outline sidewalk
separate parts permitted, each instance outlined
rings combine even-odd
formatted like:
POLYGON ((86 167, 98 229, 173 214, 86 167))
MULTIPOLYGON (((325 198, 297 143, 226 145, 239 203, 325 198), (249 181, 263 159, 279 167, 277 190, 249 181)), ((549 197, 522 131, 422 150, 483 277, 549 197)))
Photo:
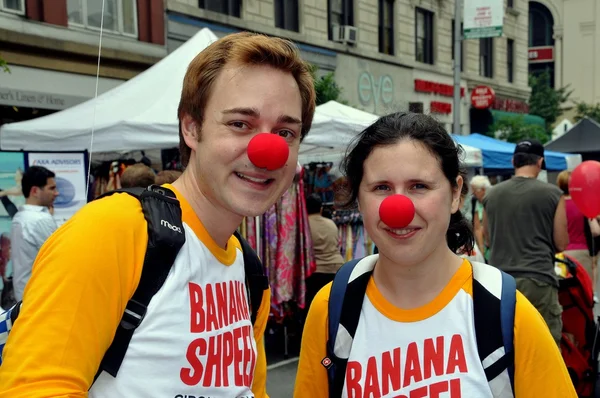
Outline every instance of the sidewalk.
POLYGON ((293 358, 267 366, 267 392, 271 398, 292 398, 298 362, 298 358, 293 358))

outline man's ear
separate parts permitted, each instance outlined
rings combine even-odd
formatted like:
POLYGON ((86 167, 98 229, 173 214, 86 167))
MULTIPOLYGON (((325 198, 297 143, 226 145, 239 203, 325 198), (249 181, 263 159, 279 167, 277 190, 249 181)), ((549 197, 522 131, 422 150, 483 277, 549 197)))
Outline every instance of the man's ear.
POLYGON ((197 149, 198 141, 199 127, 197 123, 190 115, 186 114, 182 117, 181 124, 181 129, 184 140, 187 146, 191 149, 195 151, 197 149))

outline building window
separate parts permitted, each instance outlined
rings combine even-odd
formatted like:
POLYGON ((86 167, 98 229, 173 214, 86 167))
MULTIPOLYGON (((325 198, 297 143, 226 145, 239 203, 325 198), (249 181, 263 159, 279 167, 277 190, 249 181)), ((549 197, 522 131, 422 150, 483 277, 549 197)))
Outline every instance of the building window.
POLYGON ((489 78, 493 78, 493 38, 481 38, 480 41, 480 75, 489 78))
MULTIPOLYGON (((134 37, 138 37, 137 10, 137 4, 136 0, 104 0, 105 7, 102 30, 134 37)), ((69 24, 82 26, 92 29, 100 29, 102 20, 102 1, 90 0, 67 0, 67 11, 69 24)))
POLYGON ((409 102, 409 112, 416 113, 424 113, 424 104, 421 102, 409 102))
POLYGON ((274 6, 275 14, 275 26, 278 28, 299 32, 298 0, 275 0, 274 6))
POLYGON ((199 0, 199 8, 239 18, 241 15, 241 0, 199 0))
POLYGON ((328 24, 330 28, 329 31, 329 40, 333 40, 333 30, 334 26, 349 25, 354 27, 354 13, 353 0, 328 0, 328 24))
POLYGON ((508 82, 512 83, 514 80, 514 40, 512 39, 507 39, 507 76, 508 82))
POLYGON ((416 8, 415 11, 416 16, 415 35, 416 40, 415 43, 416 48, 415 51, 417 61, 428 64, 434 64, 433 47, 433 12, 424 9, 416 8))
POLYGON ((529 2, 529 47, 546 46, 554 46, 553 29, 554 23, 552 15, 548 8, 541 4, 536 2, 529 2))
POLYGON ((394 0, 379 0, 379 52, 391 55, 394 55, 394 0))
MULTIPOLYGON (((465 55, 465 51, 463 36, 462 34, 463 30, 463 23, 461 23, 461 55, 461 61, 460 68, 461 72, 464 71, 465 55)), ((455 40, 455 33, 454 35, 455 29, 455 23, 453 19, 451 25, 452 33, 451 32, 452 41, 452 60, 454 60, 455 40)))
POLYGON ((0 11, 3 11, 17 14, 24 15, 25 13, 25 0, 0 0, 0 11))
POLYGON ((514 0, 507 0, 507 7, 512 9, 513 7, 514 9, 514 0))

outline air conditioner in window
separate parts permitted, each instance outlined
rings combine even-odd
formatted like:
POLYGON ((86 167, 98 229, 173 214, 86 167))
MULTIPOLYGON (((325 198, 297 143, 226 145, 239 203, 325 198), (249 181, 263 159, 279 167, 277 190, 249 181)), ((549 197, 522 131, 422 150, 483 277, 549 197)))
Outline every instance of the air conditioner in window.
POLYGON ((347 25, 333 25, 332 37, 333 41, 348 44, 356 44, 357 40, 358 29, 356 27, 347 25))

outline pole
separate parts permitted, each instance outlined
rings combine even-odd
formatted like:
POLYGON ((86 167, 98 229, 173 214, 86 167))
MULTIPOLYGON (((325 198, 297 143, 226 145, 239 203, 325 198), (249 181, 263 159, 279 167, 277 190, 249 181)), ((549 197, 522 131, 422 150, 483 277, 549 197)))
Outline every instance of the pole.
POLYGON ((258 256, 261 256, 260 246, 261 238, 261 230, 260 223, 261 217, 259 216, 255 216, 255 224, 256 244, 256 252, 258 256))
POLYGON ((461 46, 463 33, 461 28, 462 14, 461 0, 455 0, 454 25, 454 81, 453 104, 453 133, 456 134, 461 135, 460 112, 461 90, 460 86, 461 76, 462 50, 461 46))

